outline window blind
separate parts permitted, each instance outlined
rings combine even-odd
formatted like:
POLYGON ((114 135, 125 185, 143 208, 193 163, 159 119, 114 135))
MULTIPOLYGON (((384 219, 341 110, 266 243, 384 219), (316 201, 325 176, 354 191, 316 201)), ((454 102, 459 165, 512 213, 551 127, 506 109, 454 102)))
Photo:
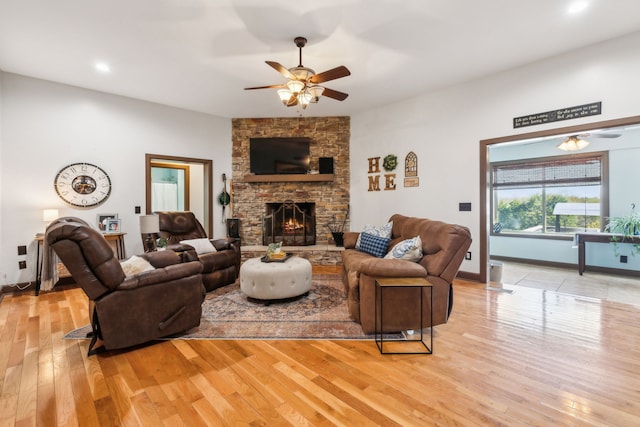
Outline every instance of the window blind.
POLYGON ((505 188, 510 187, 515 188, 563 186, 597 185, 601 183, 602 158, 600 155, 575 158, 558 158, 551 160, 537 160, 517 163, 497 164, 492 167, 492 188, 505 188))

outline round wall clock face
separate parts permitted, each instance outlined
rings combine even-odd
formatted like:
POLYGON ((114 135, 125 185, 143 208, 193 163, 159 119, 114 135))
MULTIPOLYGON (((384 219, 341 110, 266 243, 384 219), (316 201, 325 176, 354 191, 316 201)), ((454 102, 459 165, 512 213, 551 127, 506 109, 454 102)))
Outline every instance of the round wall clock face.
POLYGON ((109 177, 104 170, 95 165, 87 163, 75 163, 67 166, 60 170, 56 176, 54 182, 54 186, 57 193, 61 199, 70 205, 78 207, 92 207, 100 205, 109 197, 111 190, 111 182, 109 177))

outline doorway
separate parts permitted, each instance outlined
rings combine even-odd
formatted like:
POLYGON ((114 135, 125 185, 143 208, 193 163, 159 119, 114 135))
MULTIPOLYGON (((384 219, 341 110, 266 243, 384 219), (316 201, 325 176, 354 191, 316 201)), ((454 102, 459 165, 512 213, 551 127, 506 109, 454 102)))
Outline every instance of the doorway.
POLYGON ((203 226, 209 236, 213 236, 213 213, 211 208, 212 200, 212 160, 146 153, 145 158, 146 202, 145 212, 149 214, 155 211, 167 210, 184 211, 192 211, 203 226))
POLYGON ((501 145, 532 144, 553 138, 559 138, 569 135, 601 132, 615 128, 621 131, 626 127, 637 126, 640 122, 640 116, 631 117, 560 128, 489 139, 480 141, 480 207, 480 255, 479 260, 480 264, 479 281, 487 283, 489 279, 489 273, 488 262, 490 254, 491 216, 491 181, 490 177, 491 171, 491 165, 490 152, 492 147, 497 147, 501 145))
POLYGON ((164 211, 190 211, 190 166, 187 164, 162 162, 151 160, 151 212, 164 211))

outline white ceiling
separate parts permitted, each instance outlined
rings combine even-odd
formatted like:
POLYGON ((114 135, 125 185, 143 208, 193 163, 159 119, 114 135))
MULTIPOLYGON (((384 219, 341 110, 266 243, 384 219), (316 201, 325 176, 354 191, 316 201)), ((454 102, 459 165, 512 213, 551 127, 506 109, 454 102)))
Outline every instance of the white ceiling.
POLYGON ((589 5, 580 15, 566 13, 573 0, 255 0, 0 0, 0 70, 226 117, 264 117, 300 115, 298 108, 284 108, 273 89, 243 91, 244 87, 284 83, 285 79, 263 61, 272 60, 289 67, 298 66, 298 52, 292 38, 304 35, 309 43, 303 50, 303 64, 319 72, 344 64, 353 75, 323 84, 351 95, 343 103, 326 97, 302 113, 309 116, 350 115, 368 108, 389 104, 431 90, 499 72, 619 36, 640 31, 640 0, 584 0, 589 5), (96 60, 110 63, 111 73, 101 74, 93 68, 96 60))

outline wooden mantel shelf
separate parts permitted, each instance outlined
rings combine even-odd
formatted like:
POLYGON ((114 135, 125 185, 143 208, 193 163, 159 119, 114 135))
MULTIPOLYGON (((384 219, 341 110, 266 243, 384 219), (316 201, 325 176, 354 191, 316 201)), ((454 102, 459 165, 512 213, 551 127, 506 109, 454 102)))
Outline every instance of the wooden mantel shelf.
POLYGON ((261 182, 322 182, 333 181, 334 177, 334 174, 278 174, 274 175, 246 175, 243 181, 256 183, 261 182))

